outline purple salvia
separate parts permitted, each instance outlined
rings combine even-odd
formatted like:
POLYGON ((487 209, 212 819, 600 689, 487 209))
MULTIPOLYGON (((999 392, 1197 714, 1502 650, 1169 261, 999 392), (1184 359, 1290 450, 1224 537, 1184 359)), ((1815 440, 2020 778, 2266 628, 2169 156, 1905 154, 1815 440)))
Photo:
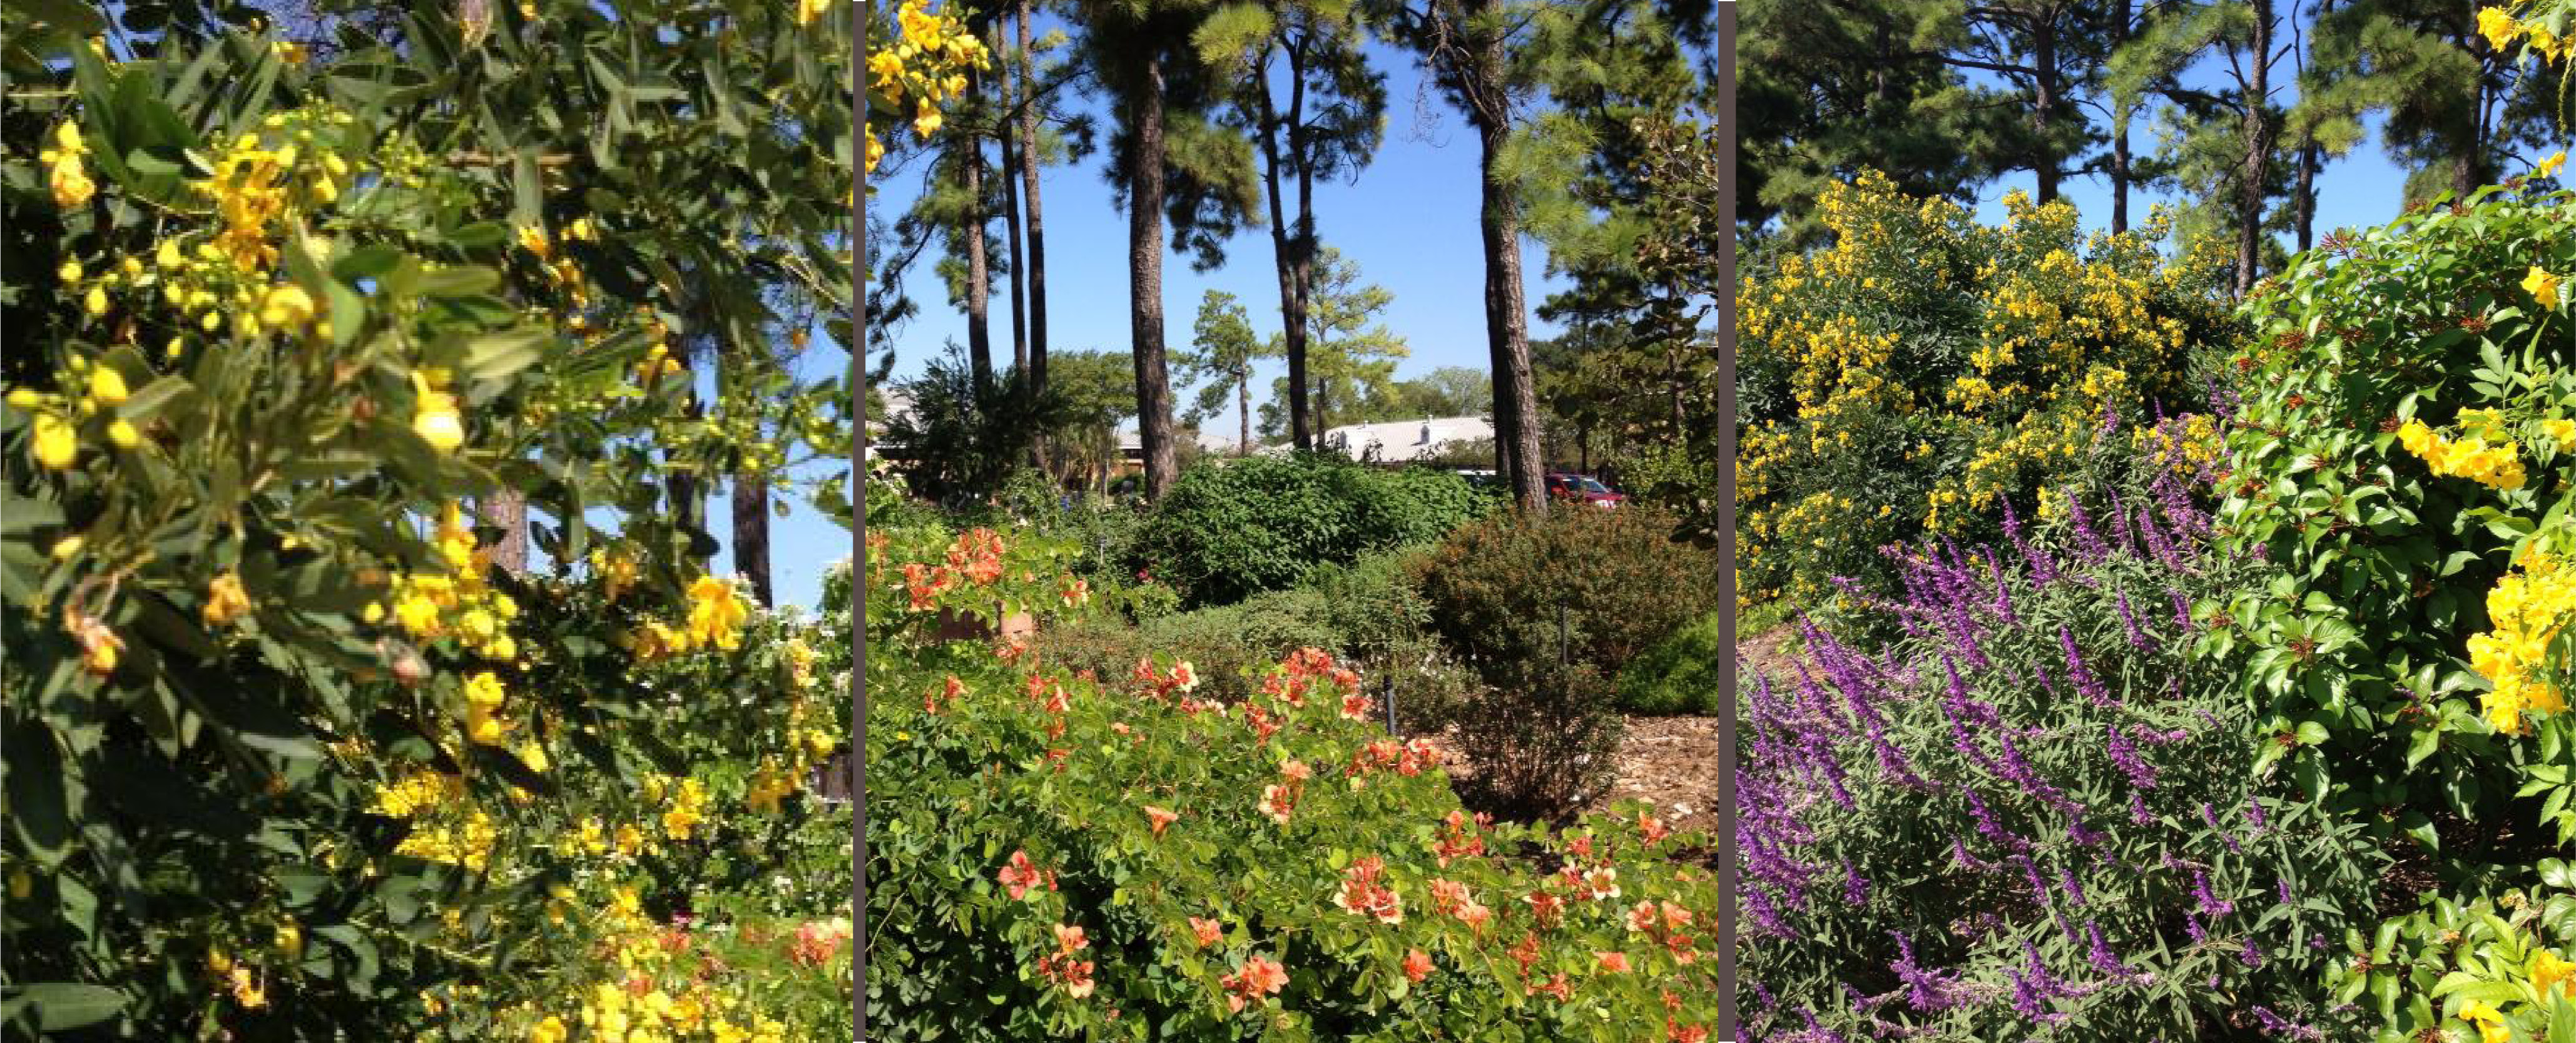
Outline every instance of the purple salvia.
POLYGON ((2141 651, 2153 651, 2150 639, 2137 620, 2129 600, 2124 589, 2116 592, 2116 607, 2124 627, 2129 644, 2134 648, 2141 651))
POLYGON ((2144 803, 2142 792, 2133 790, 2131 794, 2131 822, 2136 825, 2149 825, 2155 820, 2144 803))
POLYGON ((2279 903, 2284 906, 2293 905, 2293 896, 2288 880, 2285 876, 2276 879, 2276 892, 2279 903))
POLYGON ((2124 501, 2117 489, 2109 491, 2110 504, 2108 512, 2113 526, 2113 545, 2121 551, 2134 554, 2136 545, 2124 501))
POLYGON ((2127 733, 2114 724, 2109 729, 2108 753, 2111 760, 2130 780, 2138 790, 2153 789, 2157 783, 2157 771, 2140 756, 2138 748, 2127 733))
POLYGON ((2088 960, 2095 969, 2114 979, 2127 979, 2136 973, 2125 965, 2112 949, 2098 922, 2087 920, 2086 931, 2090 944, 2088 960))
POLYGON ((2094 529, 2090 516, 2083 508, 2073 489, 2069 488, 2064 492, 2069 515, 2086 559, 2098 562, 2110 556, 2110 548, 2094 529))
POLYGON ((2045 586, 2053 582, 2056 577, 2054 563, 2044 550, 2036 548, 2023 537, 2022 525, 2008 498, 2004 498, 2003 504, 2005 513, 2004 528, 2015 548, 2033 567, 2033 580, 2036 585, 2045 586))
POLYGON ((1956 980, 1951 976, 1922 968, 1916 964, 1910 938, 1903 933, 1890 931, 1900 946, 1900 958, 1889 966, 1907 988, 1908 1000, 1918 1012, 1929 1014, 1942 1012, 1958 1006, 1964 1001, 1954 991, 1956 980))
POLYGON ((2239 961, 2249 968, 2259 968, 2263 962, 2263 955, 2254 938, 2248 937, 2239 953, 2239 961))
POLYGON ((2186 918, 2186 932, 2195 944, 2205 943, 2207 939, 2207 931, 2199 917, 2196 913, 2189 913, 2186 918))
POLYGON ((1865 904, 1870 890, 1870 882, 1860 874, 1848 861, 1845 865, 1844 898, 1848 904, 1856 907, 1865 904))
POLYGON ((2236 909, 2233 902, 2217 898, 2212 890, 2210 881, 2205 871, 2195 866, 2193 870, 2194 882, 2194 895, 2200 904, 2200 911, 2208 914, 2214 919, 2229 915, 2236 909))
POLYGON ((2080 692, 2098 707, 2111 708, 2119 705, 2097 678, 2085 667, 2075 640, 2067 627, 2060 626, 2060 643, 2065 657, 2070 679, 2080 692))
POLYGON ((2183 634, 2188 635, 2194 628, 2188 598, 2179 588, 2169 588, 2168 592, 2174 611, 2174 620, 2177 627, 2183 634))
POLYGON ((2085 895, 2078 881, 2070 868, 2062 865, 2058 869, 2060 889, 2074 908, 2084 908, 2086 904, 2085 895))

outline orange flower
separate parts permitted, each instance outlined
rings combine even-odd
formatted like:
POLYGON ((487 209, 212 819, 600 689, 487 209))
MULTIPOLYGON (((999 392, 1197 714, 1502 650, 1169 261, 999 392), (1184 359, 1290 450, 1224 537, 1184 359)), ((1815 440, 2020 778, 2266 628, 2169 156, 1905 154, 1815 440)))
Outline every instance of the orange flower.
POLYGON ((1564 905, 1564 899, 1545 891, 1533 891, 1523 899, 1531 906, 1536 919, 1540 927, 1552 927, 1559 921, 1564 905))
POLYGON ((1667 1018, 1667 1043, 1707 1043, 1710 1034, 1706 1028, 1695 1026, 1683 1026, 1667 1018))
POLYGON ((1147 805, 1142 809, 1150 821, 1153 834, 1157 837, 1161 836, 1167 826, 1177 818, 1176 813, 1159 807, 1147 805))
POLYGON ((1601 969, 1609 973, 1625 973, 1632 969, 1629 959, 1624 953, 1618 952, 1596 951, 1595 955, 1601 969))
POLYGON ((1402 961, 1402 970, 1409 980, 1416 983, 1425 980, 1433 968, 1432 958, 1422 950, 1413 948, 1402 961))
POLYGON ((1220 983, 1229 994, 1228 1000, 1230 1011, 1240 1013, 1249 1001, 1255 1001, 1280 991, 1288 980, 1283 966, 1256 954, 1248 958, 1239 972, 1221 978, 1220 983))
POLYGON ((1645 843, 1650 846, 1660 842, 1670 834, 1669 828, 1649 812, 1641 810, 1638 817, 1640 833, 1645 843))
POLYGON ((1011 857, 1008 865, 999 872, 997 880, 1008 889, 1010 898, 1015 901, 1022 899, 1031 888, 1042 884, 1050 890, 1056 889, 1052 871, 1041 871, 1036 868, 1024 850, 1016 850, 1011 857))
POLYGON ((1546 983, 1530 985, 1528 995, 1551 994, 1561 1003, 1570 1000, 1571 986, 1564 973, 1556 973, 1546 983))
POLYGON ((1380 885, 1377 881, 1384 871, 1383 861, 1373 856, 1364 856, 1353 863, 1345 872, 1344 881, 1336 898, 1336 905, 1346 911, 1392 925, 1402 923, 1401 901, 1392 889, 1380 885))
POLYGON ((1221 924, 1216 920, 1207 918, 1191 917, 1189 923, 1196 941, 1202 947, 1215 945, 1222 938, 1221 924))

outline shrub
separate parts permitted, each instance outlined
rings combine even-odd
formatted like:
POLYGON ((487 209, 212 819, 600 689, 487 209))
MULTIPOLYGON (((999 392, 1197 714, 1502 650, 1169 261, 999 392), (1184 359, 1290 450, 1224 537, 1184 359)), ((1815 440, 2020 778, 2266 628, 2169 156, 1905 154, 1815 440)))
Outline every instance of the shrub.
MULTIPOLYGON (((1741 290, 1742 410, 1737 473, 1743 598, 1747 606, 1778 597, 1810 609, 1832 598, 1834 576, 1857 577, 1871 592, 1891 593, 1894 576, 1876 549, 1932 536, 1993 540, 2005 504, 2029 516, 2037 489, 2064 482, 2067 465, 2097 440, 2105 421, 2135 423, 2196 393, 2192 348, 2231 335, 2204 266, 2161 261, 2155 233, 2083 236, 2072 207, 2008 197, 2002 226, 1984 227, 1956 203, 1906 198, 1877 174, 1827 192, 1819 205, 1836 242, 1822 253, 1782 260, 1777 272, 1748 279, 1741 290)), ((1713 500, 1715 474, 1667 466, 1654 473, 1686 481, 1667 501, 1713 500)))
POLYGON ((1382 471, 1324 453, 1285 457, 1250 457, 1210 463, 1187 470, 1144 519, 1131 552, 1133 563, 1183 592, 1185 604, 1195 607, 1238 600, 1254 592, 1292 586, 1319 564, 1346 564, 1369 552, 1436 540, 1480 510, 1484 500, 1455 475, 1430 470, 1382 471))
POLYGON ((1724 621, 1722 613, 1709 613, 1680 629, 1633 660, 1619 675, 1618 707, 1629 713, 1662 715, 1715 713, 1719 710, 1720 665, 1735 651, 1724 642, 1721 627, 1724 621))
MULTIPOLYGON (((1266 672, 1244 702, 1217 703, 1168 656, 1093 683, 1012 647, 896 640, 942 607, 980 603, 982 591, 933 592, 929 609, 911 613, 904 567, 940 559, 946 539, 918 533, 871 547, 881 584, 869 591, 871 654, 869 877, 871 1027, 888 1039, 1010 1040, 1084 1038, 1289 1039, 1558 1038, 1699 1030, 1711 1019, 1715 956, 1707 950, 1721 898, 1712 874, 1666 860, 1705 838, 1669 835, 1650 817, 1591 820, 1558 839, 1478 820, 1458 809, 1428 743, 1395 743, 1378 730, 1358 676, 1311 649, 1266 672)), ((1036 537, 1011 533, 1009 555, 1036 537)))
MULTIPOLYGON (((2264 579, 2259 563, 2209 552, 2197 537, 2160 545, 2132 527, 2093 529, 2069 513, 2001 554, 1934 544, 1890 553, 1906 595, 1869 604, 1898 618, 1902 636, 1875 658, 1804 622, 1805 655, 1790 675, 1748 678, 1738 780, 1747 923, 1740 951, 1748 1023, 1764 1038, 1872 1038, 2136 1040, 2246 1038, 2308 1030, 2329 1012, 2312 985, 2339 956, 2330 943, 2360 923, 2383 859, 2355 822, 2329 818, 2256 773, 2253 719, 2233 688, 2242 660, 2202 659, 2186 606, 2264 579)), ((2206 532, 2186 501, 2160 509, 2158 534, 2206 532)))
POLYGON ((1459 710, 1459 741, 1475 772, 1467 795, 1471 803, 1504 814, 1550 816, 1581 803, 1608 769, 1617 737, 1614 680, 1632 658, 1709 609, 1715 595, 1715 555, 1672 540, 1674 519, 1651 507, 1611 510, 1560 508, 1541 516, 1499 515, 1461 529, 1415 568, 1432 630, 1487 688, 1459 710))
POLYGON ((2402 834, 2444 860, 2529 864, 2540 824, 2565 843, 2576 831, 2568 774, 2576 759, 2576 719, 2543 662, 2556 632, 2560 671, 2566 662, 2567 560, 2576 547, 2576 346, 2562 296, 2536 300, 2534 271, 2576 269, 2576 192, 2484 188, 2456 206, 2427 207, 2387 227, 2333 239, 2249 303, 2260 344, 2235 361, 2245 395, 2226 438, 2232 472, 2218 519, 2229 545, 2280 563, 2282 579, 2209 608, 2212 646, 2251 652, 2244 687, 2273 733, 2302 739, 2279 747, 2301 788, 2393 841, 2402 834), (2514 825, 2521 843, 2434 851, 2436 819, 2514 825))

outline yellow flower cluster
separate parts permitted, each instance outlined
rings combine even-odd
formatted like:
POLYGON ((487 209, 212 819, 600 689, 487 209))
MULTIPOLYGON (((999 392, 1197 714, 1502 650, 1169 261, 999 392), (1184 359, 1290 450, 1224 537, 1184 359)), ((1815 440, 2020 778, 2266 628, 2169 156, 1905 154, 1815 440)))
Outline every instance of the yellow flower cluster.
POLYGON ((2473 668, 2494 687, 2481 699, 2489 724, 2499 733, 2520 734, 2527 714, 2558 714, 2567 710, 2565 693, 2557 684, 2551 670, 2565 671, 2567 664, 2551 664, 2548 653, 2576 611, 2576 558, 2531 550, 2524 554, 2515 568, 2490 591, 2486 603, 2493 630, 2469 638, 2468 649, 2473 668))
POLYGON ((685 625, 677 628, 658 620, 648 620, 641 629, 626 636, 626 647, 645 662, 653 662, 705 648, 734 649, 739 646, 739 628, 748 619, 749 609, 733 583, 707 574, 694 581, 688 591, 690 602, 685 625))
POLYGON ((2562 291, 2565 281, 2562 277, 2549 272, 2537 265, 2532 265, 2521 285, 2544 309, 2563 310, 2569 305, 2562 291))
POLYGON ((389 615, 408 636, 420 642, 454 640, 489 660, 505 662, 517 659, 518 645, 506 628, 519 614, 518 604, 507 594, 491 588, 485 576, 489 561, 481 552, 458 504, 444 506, 432 540, 450 571, 445 574, 398 574, 391 578, 390 609, 384 601, 367 605, 362 618, 370 624, 380 624, 389 615))
POLYGON ((31 388, 12 388, 6 399, 11 407, 32 413, 29 446, 31 454, 42 468, 55 471, 69 470, 78 460, 81 428, 95 424, 97 433, 119 450, 135 450, 142 444, 139 430, 112 410, 128 401, 130 387, 121 371, 109 364, 74 355, 68 362, 63 386, 83 388, 80 398, 39 392, 31 388))
POLYGON ((2506 491, 2522 489, 2528 478, 2520 456, 2520 445, 2507 437, 2490 444, 2487 438, 2497 436, 2493 411, 2463 410, 2460 415, 2462 426, 2479 433, 2457 440, 2449 440, 2418 420, 2410 420, 2399 429, 2399 439, 2406 450, 2423 459, 2436 475, 2465 478, 2506 491))
POLYGON ((2562 62, 2576 57, 2576 36, 2559 37, 2547 27, 2547 0, 2534 0, 2526 3, 2480 9, 2477 16, 2477 29, 2495 51, 2504 53, 2520 43, 2527 43, 2531 52, 2551 62, 2562 62))
POLYGON ((709 797, 702 783, 694 778, 675 780, 658 774, 645 779, 643 793, 648 803, 661 804, 667 799, 669 803, 662 813, 662 824, 666 838, 673 840, 689 840, 696 827, 704 821, 709 797))
POLYGON ((1744 588, 1810 603, 1832 596, 1829 577, 1874 567, 1877 546, 1925 535, 1962 533, 2009 497, 2018 503, 2097 446, 2106 412, 2135 416, 2149 399, 2182 399, 2181 361, 2197 333, 2222 324, 2222 306, 2156 250, 2157 223, 2140 233, 2085 235, 2072 207, 2009 196, 2001 225, 1981 225, 1967 209, 1944 199, 1910 199, 1878 173, 1822 193, 1816 211, 1832 238, 1830 248, 1781 261, 1775 274, 1746 280, 1739 297, 1745 367, 1779 386, 1765 392, 1782 406, 1749 420, 1736 463, 1744 588), (1925 316, 1949 317, 1946 326, 1926 329, 1925 316))
MULTIPOLYGON (((898 13, 900 37, 890 45, 872 40, 869 49, 870 90, 899 111, 908 98, 912 106, 912 128, 917 136, 927 139, 943 124, 939 105, 963 93, 968 83, 963 70, 989 68, 990 53, 961 20, 947 14, 930 14, 926 0, 907 0, 898 13)), ((866 128, 864 170, 872 174, 885 152, 872 121, 866 128)))
POLYGON ((462 866, 477 873, 485 870, 499 837, 499 829, 487 813, 478 808, 467 811, 460 821, 434 823, 417 828, 397 846, 396 853, 442 863, 462 866))
POLYGON ((39 160, 48 168, 48 184, 58 206, 64 209, 73 209, 86 204, 96 191, 96 185, 86 174, 82 159, 89 151, 77 123, 66 121, 55 128, 53 147, 40 151, 39 160))

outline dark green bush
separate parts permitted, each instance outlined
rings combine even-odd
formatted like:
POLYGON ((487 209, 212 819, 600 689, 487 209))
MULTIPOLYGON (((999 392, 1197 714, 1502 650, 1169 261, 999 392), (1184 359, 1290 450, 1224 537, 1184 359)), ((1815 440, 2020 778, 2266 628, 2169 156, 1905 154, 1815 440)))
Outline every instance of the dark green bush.
POLYGON ((1350 563, 1366 553, 1435 540, 1480 512, 1485 500, 1456 475, 1428 470, 1385 472, 1324 454, 1286 457, 1251 457, 1210 462, 1187 470, 1141 523, 1129 561, 1182 592, 1184 603, 1194 607, 1238 601, 1255 592, 1292 587, 1319 565, 1350 563))
POLYGON ((1560 508, 1540 517, 1497 516, 1456 532, 1416 568, 1430 628, 1490 691, 1471 698, 1458 715, 1459 742, 1476 775, 1462 784, 1470 802, 1501 814, 1550 817, 1579 805, 1608 770, 1617 735, 1616 678, 1630 660, 1716 605, 1717 556, 1673 539, 1676 518, 1651 507, 1615 510, 1560 508))
POLYGON ((1618 708, 1631 713, 1660 715, 1707 714, 1718 712, 1721 660, 1734 653, 1722 639, 1722 613, 1712 612, 1683 627, 1630 662, 1620 675, 1618 708))

